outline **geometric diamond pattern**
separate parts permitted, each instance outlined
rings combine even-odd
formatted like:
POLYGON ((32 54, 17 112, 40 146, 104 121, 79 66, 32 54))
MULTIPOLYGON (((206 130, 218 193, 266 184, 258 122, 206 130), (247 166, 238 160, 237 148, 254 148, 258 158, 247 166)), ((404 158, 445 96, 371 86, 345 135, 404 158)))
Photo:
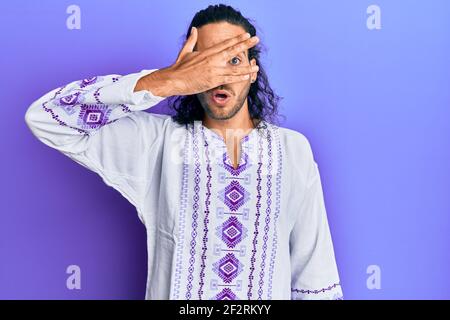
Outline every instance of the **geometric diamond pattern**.
POLYGON ((220 276, 225 283, 229 283, 233 281, 243 269, 243 265, 239 261, 234 255, 233 253, 229 253, 218 261, 213 264, 213 268, 214 272, 220 276))
POLYGON ((228 247, 233 248, 246 237, 247 233, 247 229, 241 224, 235 216, 232 216, 221 225, 222 226, 217 227, 216 232, 217 236, 221 238, 227 245, 228 247))
POLYGON ((249 200, 250 194, 240 185, 238 181, 233 180, 230 184, 220 191, 219 192, 218 198, 222 200, 228 207, 232 211, 237 211, 243 204, 249 200))
POLYGON ((236 300, 236 295, 228 288, 224 288, 220 293, 216 295, 214 299, 217 300, 236 300))
POLYGON ((83 130, 88 128, 91 129, 98 128, 106 124, 110 113, 111 113, 111 109, 106 105, 102 105, 98 104, 94 105, 90 105, 82 104, 78 119, 78 125, 82 126, 83 130))

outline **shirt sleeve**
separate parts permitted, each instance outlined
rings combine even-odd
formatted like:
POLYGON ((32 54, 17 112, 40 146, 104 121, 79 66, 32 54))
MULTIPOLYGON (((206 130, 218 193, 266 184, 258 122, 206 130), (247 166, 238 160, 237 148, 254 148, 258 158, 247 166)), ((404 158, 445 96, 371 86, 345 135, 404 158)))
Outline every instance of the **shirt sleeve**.
POLYGON ((343 300, 343 294, 340 284, 330 231, 327 218, 318 166, 314 160, 309 145, 309 167, 306 177, 307 185, 297 218, 290 235, 291 279, 291 300, 343 300))
POLYGON ((129 74, 123 76, 114 74, 97 76, 72 82, 48 92, 31 104, 26 111, 25 118, 26 123, 35 137, 46 145, 59 151, 78 163, 100 175, 106 184, 116 189, 138 209, 139 217, 144 224, 144 218, 139 208, 149 178, 145 176, 147 163, 152 160, 147 158, 152 147, 158 140, 164 127, 166 118, 142 111, 159 103, 164 97, 155 96, 149 90, 134 91, 137 81, 142 77, 156 70, 152 69, 129 74))

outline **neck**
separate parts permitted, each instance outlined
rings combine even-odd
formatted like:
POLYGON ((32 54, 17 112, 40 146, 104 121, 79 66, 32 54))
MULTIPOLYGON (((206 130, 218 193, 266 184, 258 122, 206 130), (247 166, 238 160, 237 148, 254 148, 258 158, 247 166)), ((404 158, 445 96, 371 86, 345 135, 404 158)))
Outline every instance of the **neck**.
POLYGON ((225 142, 229 139, 239 139, 244 136, 248 134, 255 126, 254 120, 250 116, 248 109, 247 103, 246 103, 236 115, 229 119, 223 120, 214 119, 206 115, 203 119, 203 125, 209 129, 213 130, 224 138, 225 142))

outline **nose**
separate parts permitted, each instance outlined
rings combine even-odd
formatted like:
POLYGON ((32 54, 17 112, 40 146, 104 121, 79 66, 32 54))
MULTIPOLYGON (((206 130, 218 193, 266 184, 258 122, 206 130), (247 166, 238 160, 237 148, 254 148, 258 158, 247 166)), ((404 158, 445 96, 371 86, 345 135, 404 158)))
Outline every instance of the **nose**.
POLYGON ((216 88, 219 90, 224 90, 228 91, 231 95, 233 95, 233 91, 229 88, 224 85, 221 85, 216 88))

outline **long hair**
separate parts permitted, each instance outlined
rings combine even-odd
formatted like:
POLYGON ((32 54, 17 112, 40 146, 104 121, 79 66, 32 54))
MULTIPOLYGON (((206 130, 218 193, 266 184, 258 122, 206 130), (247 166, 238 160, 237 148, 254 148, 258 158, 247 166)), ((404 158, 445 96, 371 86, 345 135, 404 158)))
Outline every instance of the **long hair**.
MULTIPOLYGON (((258 75, 256 81, 251 83, 247 98, 250 117, 254 120, 262 120, 273 123, 277 122, 278 112, 278 104, 281 97, 275 94, 270 86, 267 75, 260 61, 260 54, 263 46, 259 43, 248 50, 249 60, 254 59, 259 67, 258 75)), ((222 4, 211 5, 195 14, 190 24, 186 36, 187 40, 190 35, 190 31, 192 27, 200 28, 202 26, 210 23, 225 22, 242 27, 252 36, 256 36, 256 30, 250 19, 243 17, 239 11, 230 6, 222 4)), ((180 124, 186 125, 196 120, 202 120, 204 116, 204 111, 196 95, 192 95, 169 97, 169 107, 175 111, 175 115, 172 116, 173 120, 180 124)))

